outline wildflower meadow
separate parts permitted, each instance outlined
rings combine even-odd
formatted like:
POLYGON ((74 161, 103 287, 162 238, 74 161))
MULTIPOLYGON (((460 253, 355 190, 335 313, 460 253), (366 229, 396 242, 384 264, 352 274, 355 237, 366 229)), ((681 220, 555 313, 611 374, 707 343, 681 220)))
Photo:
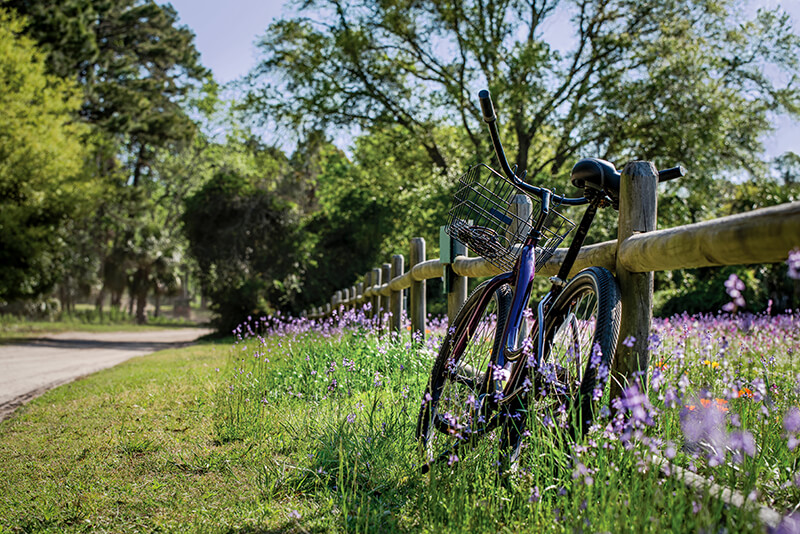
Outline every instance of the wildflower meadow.
POLYGON ((737 312, 742 291, 737 279, 725 283, 733 305, 714 315, 681 315, 655 320, 649 339, 651 367, 625 385, 623 396, 603 408, 586 435, 574 440, 566 438, 555 417, 537 416, 529 423, 518 470, 507 476, 498 471, 498 439, 492 435, 421 475, 422 455, 414 436, 417 416, 433 361, 447 327, 446 322, 434 322, 424 338, 387 332, 378 318, 368 319, 368 309, 342 311, 321 322, 280 316, 251 318, 236 329, 228 367, 220 370, 214 429, 219 441, 243 440, 260 454, 259 492, 286 511, 286 518, 301 530, 495 532, 527 531, 656 532, 669 531, 762 532, 765 528, 758 515, 765 508, 778 513, 781 521, 765 527, 778 532, 800 532, 800 315, 796 312, 750 314, 737 312), (701 479, 744 496, 744 504, 734 506, 705 487, 688 486, 678 472, 696 473, 701 479))

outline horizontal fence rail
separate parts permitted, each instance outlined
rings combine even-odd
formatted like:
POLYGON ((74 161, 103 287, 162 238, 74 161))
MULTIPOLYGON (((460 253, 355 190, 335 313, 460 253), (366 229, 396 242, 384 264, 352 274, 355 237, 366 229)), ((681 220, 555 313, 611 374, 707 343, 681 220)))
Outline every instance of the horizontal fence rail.
MULTIPOLYGON (((631 272, 660 271, 699 267, 781 262, 786 260, 791 249, 800 246, 800 202, 794 202, 692 224, 633 235, 620 244, 620 262, 631 272)), ((365 303, 375 296, 390 297, 392 293, 411 288, 411 283, 443 277, 445 264, 439 259, 431 259, 414 265, 410 270, 383 283, 369 286, 336 302, 347 306, 365 303)), ((600 266, 614 272, 616 268, 617 239, 582 247, 570 275, 591 266, 600 266)), ((484 259, 459 255, 451 265, 455 275, 471 278, 494 276, 503 272, 484 259)), ((536 274, 547 276, 555 275, 566 254, 567 248, 559 248, 536 274)), ((330 313, 319 308, 306 314, 310 318, 318 318, 330 313)))

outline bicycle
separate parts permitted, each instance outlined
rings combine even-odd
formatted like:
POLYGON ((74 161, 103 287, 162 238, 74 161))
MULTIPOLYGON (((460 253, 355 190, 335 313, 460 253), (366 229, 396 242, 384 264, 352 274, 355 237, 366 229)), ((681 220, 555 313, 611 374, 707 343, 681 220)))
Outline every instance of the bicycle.
MULTIPOLYGON (((583 191, 583 197, 565 197, 525 182, 526 172, 518 176, 506 159, 497 128, 497 119, 488 90, 478 93, 483 117, 487 124, 497 160, 507 178, 484 164, 474 165, 461 177, 445 231, 504 272, 480 284, 465 301, 445 336, 433 367, 418 418, 416 436, 426 455, 422 473, 444 459, 454 460, 460 448, 497 429, 501 429, 500 450, 506 452, 503 467, 516 466, 529 415, 527 407, 532 400, 543 405, 572 438, 587 431, 594 419, 597 400, 603 395, 619 337, 621 304, 619 287, 613 275, 604 268, 590 267, 567 279, 598 209, 619 206, 620 174, 610 162, 595 158, 583 158, 572 168, 571 183, 583 191), (556 210, 559 206, 587 206, 556 276, 550 278, 550 290, 539 300, 534 313, 527 311, 536 270, 541 268, 576 225, 556 210), (508 206, 512 195, 524 194, 534 203, 531 216, 517 214, 508 206), (528 337, 526 323, 529 315, 533 323, 528 337)), ((659 182, 684 176, 683 167, 676 167, 658 172, 659 182)))

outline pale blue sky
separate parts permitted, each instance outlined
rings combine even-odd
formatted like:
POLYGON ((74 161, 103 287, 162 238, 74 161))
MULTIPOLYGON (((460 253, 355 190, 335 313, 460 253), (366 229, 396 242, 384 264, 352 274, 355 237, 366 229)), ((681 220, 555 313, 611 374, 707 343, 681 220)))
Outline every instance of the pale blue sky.
MULTIPOLYGON (((181 23, 190 27, 196 33, 196 45, 202 56, 202 63, 213 71, 218 82, 226 83, 245 75, 256 63, 256 53, 255 42, 273 20, 292 13, 288 0, 168 0, 178 12, 181 23)), ((767 153, 771 158, 789 150, 800 153, 800 123, 786 117, 776 120, 776 132, 764 141, 767 153)), ((568 46, 570 35, 568 15, 555 16, 546 30, 547 38, 556 46, 568 46)), ((793 19, 796 28, 800 28, 800 0, 755 0, 752 4, 753 12, 756 6, 773 8, 779 5, 789 12, 793 19)))

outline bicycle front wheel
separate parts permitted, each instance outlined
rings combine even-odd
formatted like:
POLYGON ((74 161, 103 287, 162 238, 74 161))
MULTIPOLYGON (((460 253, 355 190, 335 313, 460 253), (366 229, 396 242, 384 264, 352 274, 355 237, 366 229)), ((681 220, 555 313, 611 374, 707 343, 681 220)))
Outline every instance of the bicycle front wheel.
POLYGON ((574 434, 577 429, 581 434, 588 430, 594 417, 594 406, 603 394, 615 353, 619 334, 621 311, 620 291, 614 277, 608 270, 598 267, 592 267, 581 272, 573 278, 559 295, 548 312, 545 320, 543 357, 537 375, 536 385, 540 390, 534 394, 550 396, 558 405, 565 404, 570 420, 566 422, 574 434))
POLYGON ((511 290, 509 284, 503 284, 496 288, 492 281, 487 281, 474 290, 460 310, 441 345, 419 413, 416 435, 427 459, 421 471, 426 472, 435 461, 447 459, 449 463, 457 461, 459 451, 464 444, 469 444, 496 425, 495 417, 490 413, 491 396, 502 390, 505 370, 496 367, 502 333, 511 303, 511 290))
MULTIPOLYGON (((562 290, 548 310, 544 319, 542 356, 537 366, 528 369, 524 374, 531 381, 526 393, 518 398, 516 411, 521 417, 509 420, 504 431, 502 449, 508 451, 510 463, 515 463, 519 456, 523 432, 530 412, 536 412, 546 423, 559 425, 574 437, 587 431, 595 417, 595 406, 603 395, 613 360, 619 335, 621 311, 620 292, 615 279, 607 269, 592 267, 578 273, 562 290)), ((533 348, 538 347, 538 331, 533 333, 533 348)))

